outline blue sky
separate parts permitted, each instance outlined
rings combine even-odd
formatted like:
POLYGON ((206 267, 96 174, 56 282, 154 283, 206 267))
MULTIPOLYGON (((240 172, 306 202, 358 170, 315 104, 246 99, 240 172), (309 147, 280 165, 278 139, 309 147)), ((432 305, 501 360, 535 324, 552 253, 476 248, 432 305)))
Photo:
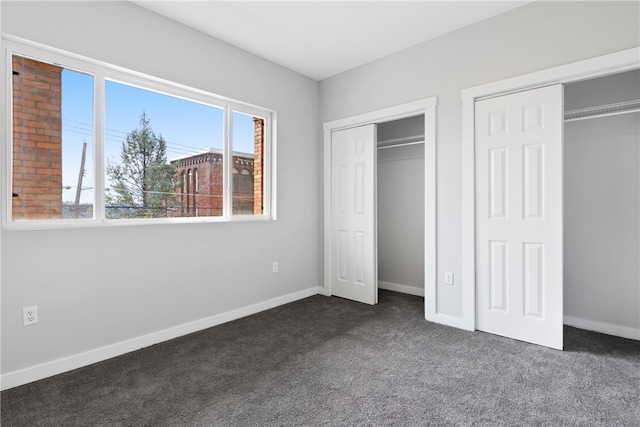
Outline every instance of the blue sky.
MULTIPOLYGON (((167 143, 167 158, 170 159, 210 148, 222 149, 223 133, 223 111, 218 108, 126 85, 112 81, 105 81, 105 155, 109 161, 119 162, 121 146, 127 134, 138 128, 140 115, 145 112, 152 128, 156 133, 162 135, 167 143)), ((92 137, 93 93, 93 77, 65 69, 62 74, 62 86, 63 186, 72 188, 63 189, 63 201, 74 201, 76 192, 83 140, 88 143, 81 197, 81 203, 93 203, 94 172, 92 163, 93 149, 92 137)), ((234 112, 234 151, 253 153, 253 124, 251 116, 234 112)))

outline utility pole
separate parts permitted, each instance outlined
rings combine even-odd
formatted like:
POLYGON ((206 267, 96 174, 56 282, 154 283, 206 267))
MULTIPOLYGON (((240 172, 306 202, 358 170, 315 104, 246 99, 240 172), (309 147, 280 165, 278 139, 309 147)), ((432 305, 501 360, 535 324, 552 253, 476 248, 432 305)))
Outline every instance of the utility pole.
POLYGON ((83 146, 79 174, 75 201, 74 218, 78 218, 78 213, 82 188, 82 184, 83 178, 85 171, 85 161, 87 144, 86 141, 83 141, 83 146))

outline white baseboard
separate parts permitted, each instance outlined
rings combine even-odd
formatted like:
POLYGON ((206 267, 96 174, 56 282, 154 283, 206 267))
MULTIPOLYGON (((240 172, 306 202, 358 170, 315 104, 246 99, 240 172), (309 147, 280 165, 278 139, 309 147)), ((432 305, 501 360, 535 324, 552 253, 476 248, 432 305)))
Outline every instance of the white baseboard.
POLYGON ((448 315, 437 313, 433 314, 428 312, 425 309, 425 319, 430 322, 452 327, 459 329, 470 331, 474 331, 475 329, 470 328, 465 319, 448 315))
POLYGON ((629 339, 640 340, 640 328, 634 328, 593 321, 575 317, 564 315, 564 324, 570 326, 578 328, 597 332, 629 339))
POLYGON ((322 291, 323 287, 314 287, 276 298, 199 320, 187 323, 156 332, 88 351, 23 369, 3 374, 0 378, 0 389, 4 390, 25 384, 96 363, 156 344, 257 313, 318 294, 322 291))
POLYGON ((331 293, 326 287, 323 286, 318 288, 319 290, 318 294, 329 297, 332 296, 331 293))
POLYGON ((424 297, 425 295, 424 288, 418 288, 406 285, 398 284, 382 281, 378 281, 378 288, 408 294, 424 297))

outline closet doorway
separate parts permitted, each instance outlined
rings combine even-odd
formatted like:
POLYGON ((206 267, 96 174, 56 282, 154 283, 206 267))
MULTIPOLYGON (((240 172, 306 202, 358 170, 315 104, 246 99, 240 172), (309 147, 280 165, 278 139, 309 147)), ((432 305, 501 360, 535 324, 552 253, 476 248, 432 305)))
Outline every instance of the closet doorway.
POLYGON ((625 72, 568 84, 564 88, 564 282, 564 324, 576 327, 633 339, 640 339, 640 97, 640 70, 625 72))
MULTIPOLYGON (((381 284, 383 288, 423 295, 425 288, 435 287, 435 118, 436 98, 423 100, 324 124, 324 155, 325 187, 324 294, 339 296, 370 304, 377 304, 378 275, 379 271, 378 250, 380 241, 392 245, 398 241, 384 233, 380 236, 379 195, 389 202, 387 181, 380 189, 378 158, 383 159, 382 170, 383 176, 403 160, 421 162, 421 174, 413 174, 422 181, 416 186, 421 193, 418 204, 421 211, 419 215, 413 214, 413 219, 419 218, 421 222, 413 231, 421 234, 418 240, 422 246, 418 256, 422 271, 416 274, 413 268, 413 282, 403 284, 387 281, 381 284), (368 220, 360 221, 373 212, 373 227, 368 220), (370 146, 372 150, 371 155, 367 154, 370 146), (418 154, 418 158, 406 158, 418 154), (370 230, 374 236, 368 238, 370 230), (365 228, 359 229, 361 223, 365 228)), ((395 277, 386 259, 383 263, 382 277, 395 277)), ((381 224, 392 224, 392 219, 383 208, 381 224)), ((408 256, 416 266, 415 252, 408 256)), ((390 252, 384 247, 383 254, 390 252)), ((408 183, 406 189, 410 189, 412 184, 408 183)))
POLYGON ((377 223, 378 249, 378 288, 420 296, 424 296, 424 217, 425 213, 424 176, 424 115, 377 124, 377 223))
MULTIPOLYGON (((639 204, 638 97, 638 48, 607 56, 463 91, 464 106, 465 162, 474 161, 470 168, 474 176, 464 178, 466 210, 464 239, 474 250, 465 252, 465 321, 471 328, 562 349, 562 325, 569 322, 565 310, 577 303, 589 317, 597 306, 601 317, 606 305, 610 306, 605 318, 620 319, 619 310, 627 311, 625 325, 617 325, 617 335, 640 339, 640 280, 638 268, 640 227, 639 204), (530 128, 552 128, 552 139, 534 133, 518 147, 508 137, 500 147, 481 142, 486 135, 515 132, 530 128), (586 311, 584 282, 589 280, 582 272, 595 277, 600 270, 609 272, 590 286, 600 289, 600 293, 586 298, 592 305, 592 312, 586 311), (598 147, 588 140, 603 124, 604 116, 616 122, 597 138, 598 147), (548 91, 542 101, 514 103, 517 98, 548 91), (521 222, 540 229, 531 235, 521 232, 521 222), (622 226, 609 216, 613 210, 626 219, 622 226), (622 296, 604 298, 603 287, 622 296), (564 88, 566 105, 565 111, 554 107, 562 106, 564 88), (618 98, 608 102, 604 92, 611 97, 618 92, 618 98), (545 322, 548 328, 530 333, 545 322), (631 125, 621 127, 623 115, 631 125), (579 291, 564 282, 583 286, 579 291), (591 249, 585 246, 584 237, 590 239, 591 249), (577 121, 595 124, 583 128, 577 121), (512 90, 537 86, 543 89, 512 90), (625 282, 615 289, 612 282, 625 282), (551 147, 557 154, 548 156, 551 147), (601 206, 604 199, 610 206, 601 206), (596 187, 603 185, 599 195, 596 187), (557 110, 548 116, 549 109, 557 110)), ((583 322, 587 329, 598 330, 599 320, 583 322)))

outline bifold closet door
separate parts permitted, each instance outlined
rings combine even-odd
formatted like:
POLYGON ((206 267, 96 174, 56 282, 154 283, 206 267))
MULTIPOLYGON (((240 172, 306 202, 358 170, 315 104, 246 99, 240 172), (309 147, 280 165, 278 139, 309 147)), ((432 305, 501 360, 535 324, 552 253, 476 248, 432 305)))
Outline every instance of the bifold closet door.
POLYGON ((331 242, 331 291, 333 295, 369 304, 377 304, 377 250, 376 225, 376 125, 368 125, 359 127, 333 132, 331 147, 332 151, 331 242))
POLYGON ((512 338, 562 350, 563 340, 563 262, 562 201, 563 178, 562 141, 563 119, 562 85, 556 85, 476 102, 476 237, 477 329, 512 338))

